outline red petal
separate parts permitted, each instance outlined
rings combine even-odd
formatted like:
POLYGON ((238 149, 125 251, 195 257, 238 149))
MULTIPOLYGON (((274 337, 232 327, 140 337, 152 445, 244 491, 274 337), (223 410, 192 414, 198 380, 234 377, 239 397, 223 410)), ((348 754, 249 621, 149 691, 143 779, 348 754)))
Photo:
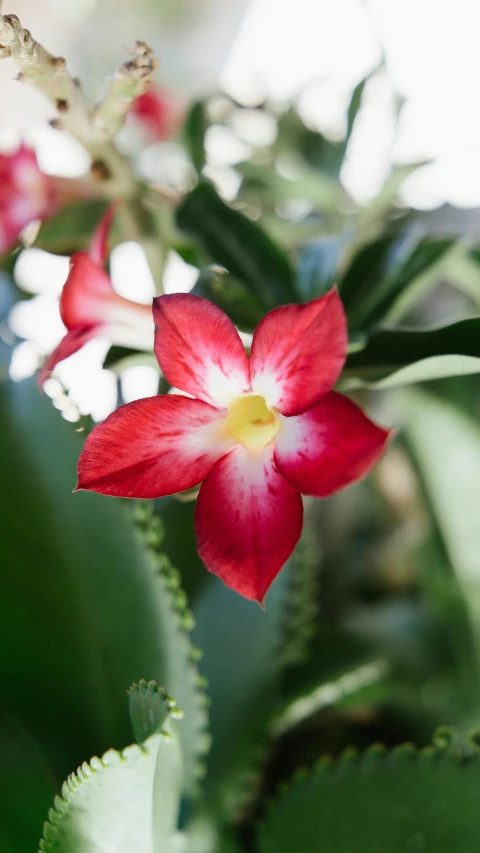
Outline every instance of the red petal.
POLYGON ((384 449, 390 433, 369 420, 357 406, 344 396, 331 391, 315 407, 300 415, 292 417, 280 417, 281 426, 276 438, 274 457, 278 468, 286 479, 303 494, 319 497, 326 497, 363 476, 375 463, 384 449))
POLYGON ((72 328, 80 324, 91 324, 106 321, 106 305, 113 299, 121 299, 114 291, 108 275, 99 265, 92 260, 86 252, 78 252, 72 256, 68 278, 63 288, 60 300, 60 311, 62 319, 67 328, 72 328))
POLYGON ((107 255, 108 247, 108 237, 113 217, 119 204, 112 204, 107 210, 97 228, 92 238, 88 254, 92 261, 103 268, 107 255))
POLYGON ((67 332, 58 345, 46 361, 38 375, 38 382, 41 388, 44 382, 57 364, 75 353, 86 343, 93 338, 102 334, 102 327, 98 325, 92 325, 88 326, 78 326, 67 332))
POLYGON ((260 323, 254 333, 251 354, 251 370, 253 390, 264 397, 270 407, 275 406, 285 415, 299 414, 318 402, 324 394, 331 390, 339 376, 346 358, 347 342, 347 326, 342 304, 337 292, 334 288, 323 297, 303 305, 282 306, 269 312, 260 323))
POLYGON ((78 489, 87 489, 104 494, 122 497, 156 498, 189 489, 203 480, 215 462, 232 448, 219 435, 223 421, 217 410, 203 402, 178 395, 165 395, 138 400, 120 407, 94 429, 87 439, 78 464, 78 489))
POLYGON ((233 324, 223 311, 206 299, 189 294, 173 294, 155 298, 153 304, 153 315, 156 326, 155 339, 155 353, 165 377, 174 386, 213 405, 222 407, 227 406, 232 399, 249 389, 250 384, 248 360, 241 340, 233 324))
POLYGON ((287 483, 275 466, 271 449, 261 454, 253 454, 242 448, 236 448, 214 466, 201 487, 195 514, 195 524, 198 552, 208 570, 219 576, 223 582, 245 597, 262 603, 267 590, 295 547, 301 532, 303 519, 303 508, 300 494, 287 483))

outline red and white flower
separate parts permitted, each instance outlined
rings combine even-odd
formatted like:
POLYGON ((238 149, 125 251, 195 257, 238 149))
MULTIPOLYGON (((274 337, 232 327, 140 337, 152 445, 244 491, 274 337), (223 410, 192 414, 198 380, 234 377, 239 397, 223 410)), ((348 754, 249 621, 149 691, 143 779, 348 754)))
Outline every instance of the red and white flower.
POLYGON ((60 297, 60 313, 67 332, 45 363, 39 375, 39 381, 41 385, 57 364, 79 350, 86 343, 96 337, 106 338, 113 344, 130 348, 151 351, 153 344, 154 328, 151 306, 137 303, 122 297, 115 292, 109 277, 103 268, 107 254, 108 235, 115 210, 113 206, 108 209, 94 235, 88 252, 82 251, 73 255, 70 262, 70 271, 60 297))
POLYGON ((381 454, 390 433, 374 424, 347 398, 331 390, 340 375, 346 357, 347 333, 345 316, 336 289, 308 304, 283 306, 268 312, 255 331, 249 360, 234 325, 222 311, 207 300, 187 294, 166 295, 154 300, 155 350, 162 371, 171 384, 192 396, 168 395, 139 400, 121 407, 90 433, 78 465, 78 487, 113 496, 156 498, 192 488, 202 481, 196 507, 195 522, 198 551, 207 568, 243 596, 262 602, 271 583, 293 550, 302 530, 303 514, 301 493, 323 498, 363 476, 381 454))
POLYGON ((183 116, 183 109, 175 97, 169 92, 150 85, 143 94, 136 98, 132 105, 130 112, 144 129, 152 142, 168 140, 175 134, 183 116))
POLYGON ((24 227, 35 220, 44 219, 53 214, 55 204, 54 200, 55 192, 52 178, 40 171, 34 151, 22 144, 14 155, 0 154, 0 254, 3 254, 13 247, 24 227))

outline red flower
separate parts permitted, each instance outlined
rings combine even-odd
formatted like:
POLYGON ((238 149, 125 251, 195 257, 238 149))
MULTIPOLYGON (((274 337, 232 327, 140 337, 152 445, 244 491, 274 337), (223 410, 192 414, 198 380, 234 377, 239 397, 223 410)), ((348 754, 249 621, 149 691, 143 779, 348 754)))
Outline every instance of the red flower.
POLYGON ((114 344, 127 347, 151 350, 154 331, 151 306, 137 303, 121 297, 114 290, 109 277, 103 268, 107 252, 108 234, 115 209, 113 205, 106 213, 94 235, 88 252, 81 251, 73 255, 70 262, 70 270, 60 298, 60 312, 62 320, 67 329, 67 333, 45 363, 39 375, 40 386, 57 364, 77 351, 87 342, 96 337, 104 337, 114 344))
POLYGON ((37 219, 44 219, 52 214, 54 209, 54 191, 52 178, 40 171, 34 151, 22 144, 15 154, 11 155, 0 154, 0 254, 4 254, 15 244, 22 229, 31 222, 37 219))
POLYGON ((154 300, 155 350, 162 371, 171 384, 194 396, 167 395, 135 401, 118 409, 90 433, 78 464, 79 488, 116 496, 154 498, 192 488, 203 480, 196 507, 195 523, 198 551, 207 568, 242 595, 262 602, 271 583, 293 550, 302 530, 302 494, 325 497, 363 476, 381 454, 390 433, 372 423, 351 401, 331 389, 341 372, 346 357, 347 333, 343 307, 335 289, 326 295, 307 304, 282 306, 268 313, 255 330, 249 362, 239 336, 229 318, 208 300, 185 294, 165 295, 154 300))
POLYGON ((174 135, 181 120, 183 112, 178 102, 171 93, 150 85, 144 93, 134 100, 130 112, 143 126, 152 141, 161 141, 169 139, 174 135))

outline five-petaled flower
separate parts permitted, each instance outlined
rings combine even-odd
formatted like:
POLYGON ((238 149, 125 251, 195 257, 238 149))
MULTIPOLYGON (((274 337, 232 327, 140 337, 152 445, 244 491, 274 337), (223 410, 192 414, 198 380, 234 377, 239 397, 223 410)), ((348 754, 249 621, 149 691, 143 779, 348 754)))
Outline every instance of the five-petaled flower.
POLYGON ((346 321, 339 295, 335 290, 307 304, 282 306, 267 313, 253 335, 250 362, 234 325, 222 311, 207 300, 187 294, 164 295, 154 300, 155 352, 167 381, 192 397, 172 394, 139 400, 120 407, 90 433, 79 461, 77 487, 115 496, 155 498, 189 489, 202 482, 194 514, 198 551, 207 568, 242 595, 262 602, 270 585, 293 550, 300 535, 303 519, 301 494, 325 497, 364 475, 381 454, 390 432, 375 425, 347 398, 331 390, 345 362, 347 343, 346 321))
POLYGON ((152 142, 168 140, 173 136, 180 124, 183 114, 183 110, 174 95, 151 84, 143 94, 137 97, 133 103, 130 112, 143 127, 152 142))
POLYGON ((22 143, 14 155, 0 154, 0 254, 3 254, 13 247, 24 227, 35 220, 48 218, 55 210, 55 193, 52 178, 39 170, 35 152, 22 143))
POLYGON ((115 292, 109 277, 103 267, 106 260, 108 237, 115 206, 107 210, 94 235, 88 252, 80 251, 73 255, 70 262, 70 271, 60 297, 60 313, 67 332, 45 363, 39 374, 40 386, 57 364, 79 350, 86 343, 96 337, 102 337, 114 344, 135 349, 152 350, 154 328, 151 306, 137 303, 122 297, 115 292))
POLYGON ((192 396, 172 394, 142 399, 120 407, 90 433, 79 461, 77 488, 122 497, 156 498, 192 488, 202 482, 194 514, 198 551, 207 568, 242 595, 262 602, 270 585, 293 550, 301 533, 303 518, 301 493, 323 498, 363 476, 381 454, 390 432, 375 425, 347 398, 331 390, 340 375, 346 357, 347 333, 345 316, 336 289, 326 295, 307 304, 282 306, 269 312, 254 331, 250 362, 236 329, 227 316, 208 300, 187 294, 167 295, 154 299, 155 352, 164 375, 172 385, 192 396))

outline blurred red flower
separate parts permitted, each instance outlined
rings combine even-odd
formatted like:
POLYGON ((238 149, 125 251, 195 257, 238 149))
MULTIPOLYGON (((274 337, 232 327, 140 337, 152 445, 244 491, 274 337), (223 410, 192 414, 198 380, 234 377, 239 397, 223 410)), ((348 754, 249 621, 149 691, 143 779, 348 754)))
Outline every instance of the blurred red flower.
POLYGON ((181 122, 183 114, 183 110, 178 101, 172 93, 150 85, 144 93, 133 102, 130 112, 143 127, 151 141, 161 141, 170 139, 175 133, 181 122))
POLYGON ((13 155, 0 154, 0 254, 3 254, 13 247, 24 227, 34 220, 48 218, 53 212, 55 207, 53 179, 39 170, 36 156, 33 150, 22 144, 13 155))
POLYGON ((88 252, 82 251, 73 255, 70 262, 70 270, 60 298, 60 315, 68 331, 56 348, 46 361, 39 375, 40 386, 57 364, 77 351, 87 342, 96 337, 106 338, 113 344, 134 349, 152 350, 154 329, 151 306, 137 303, 122 297, 115 292, 109 277, 103 268, 107 254, 108 235, 115 210, 113 205, 106 212, 94 235, 88 252))

